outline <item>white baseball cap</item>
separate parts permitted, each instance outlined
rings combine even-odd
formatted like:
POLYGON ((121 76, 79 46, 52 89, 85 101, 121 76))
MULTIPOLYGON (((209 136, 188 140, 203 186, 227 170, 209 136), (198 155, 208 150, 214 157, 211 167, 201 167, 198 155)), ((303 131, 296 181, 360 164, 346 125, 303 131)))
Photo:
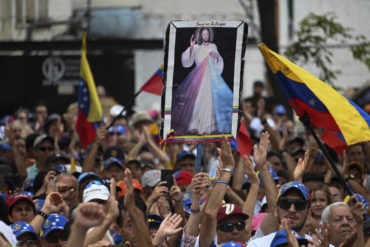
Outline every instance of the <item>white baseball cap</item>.
POLYGON ((110 195, 108 188, 99 181, 91 181, 90 183, 86 185, 84 190, 83 193, 83 202, 89 202, 89 201, 97 199, 107 201, 110 195))

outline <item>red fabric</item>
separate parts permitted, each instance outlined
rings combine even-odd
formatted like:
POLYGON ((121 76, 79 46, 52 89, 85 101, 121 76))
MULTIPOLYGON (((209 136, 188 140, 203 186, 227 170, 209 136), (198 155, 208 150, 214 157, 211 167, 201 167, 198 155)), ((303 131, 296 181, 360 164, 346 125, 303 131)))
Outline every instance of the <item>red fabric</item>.
POLYGON ((163 85, 162 80, 162 76, 161 76, 156 73, 141 87, 141 91, 142 91, 158 95, 161 95, 162 93, 163 85))
POLYGON ((237 142, 238 152, 239 152, 241 156, 247 155, 249 158, 252 148, 252 141, 250 137, 246 127, 244 123, 243 119, 240 119, 241 123, 239 131, 237 137, 237 142))
POLYGON ((344 141, 337 135, 336 136, 335 132, 329 131, 324 131, 324 132, 321 137, 322 140, 339 155, 342 156, 344 151, 348 149, 348 147, 344 141))
POLYGON ((95 130, 93 126, 90 122, 88 122, 86 117, 80 109, 78 111, 78 115, 76 123, 76 131, 78 132, 81 144, 82 147, 85 148, 93 141, 96 135, 95 130))

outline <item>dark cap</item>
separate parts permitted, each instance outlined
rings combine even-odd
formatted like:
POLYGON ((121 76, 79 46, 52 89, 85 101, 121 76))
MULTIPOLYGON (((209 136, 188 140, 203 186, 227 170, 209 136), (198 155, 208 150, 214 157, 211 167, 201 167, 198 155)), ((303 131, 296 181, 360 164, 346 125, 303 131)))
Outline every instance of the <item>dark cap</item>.
POLYGON ((177 162, 179 162, 179 161, 188 157, 194 159, 196 159, 196 157, 193 153, 185 151, 183 151, 177 155, 177 162))
POLYGON ((117 159, 121 161, 123 161, 125 160, 125 156, 123 151, 122 150, 122 149, 117 146, 113 146, 108 148, 104 151, 103 158, 105 160, 109 159, 107 158, 112 158, 112 157, 117 159))
POLYGON ((33 144, 33 147, 36 148, 38 147, 38 145, 46 140, 50 141, 53 145, 54 143, 54 138, 48 135, 44 134, 43 134, 39 136, 35 139, 35 140, 33 144))
POLYGON ((229 204, 225 204, 221 205, 218 211, 217 218, 217 222, 218 222, 224 219, 233 215, 237 215, 240 216, 241 219, 245 220, 249 218, 249 217, 247 214, 243 213, 241 208, 237 205, 236 204, 228 203, 229 204))

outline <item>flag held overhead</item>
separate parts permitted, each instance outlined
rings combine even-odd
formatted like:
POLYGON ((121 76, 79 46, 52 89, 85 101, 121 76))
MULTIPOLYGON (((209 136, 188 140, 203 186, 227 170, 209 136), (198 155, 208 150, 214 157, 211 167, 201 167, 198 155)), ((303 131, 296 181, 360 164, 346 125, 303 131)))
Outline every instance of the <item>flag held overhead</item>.
POLYGON ((96 134, 96 130, 100 125, 102 121, 102 110, 99 99, 97 94, 95 84, 86 55, 86 33, 84 33, 82 43, 81 65, 80 72, 80 83, 78 97, 78 112, 76 124, 76 130, 79 135, 81 144, 84 148, 88 146, 94 139, 96 134))
POLYGON ((327 84, 278 54, 270 50, 262 43, 259 48, 267 63, 277 79, 281 87, 288 99, 291 106, 299 117, 307 114, 315 127, 325 129, 322 138, 325 143, 330 146, 337 145, 334 149, 340 154, 343 150, 338 146, 346 147, 350 145, 370 140, 370 116, 353 102, 340 94, 327 84), (343 141, 339 146, 338 141, 343 141))

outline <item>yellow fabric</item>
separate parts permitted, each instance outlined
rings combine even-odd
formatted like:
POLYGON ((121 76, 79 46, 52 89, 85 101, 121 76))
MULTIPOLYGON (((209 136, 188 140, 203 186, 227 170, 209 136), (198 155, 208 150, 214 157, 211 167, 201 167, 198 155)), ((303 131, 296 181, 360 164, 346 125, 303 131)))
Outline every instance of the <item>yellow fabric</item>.
POLYGON ((98 122, 102 120, 102 110, 100 102, 97 94, 95 85, 93 77, 90 68, 86 55, 86 32, 83 33, 82 49, 81 62, 81 66, 80 73, 82 78, 86 83, 88 87, 90 98, 90 103, 89 112, 87 118, 88 122, 98 122))

